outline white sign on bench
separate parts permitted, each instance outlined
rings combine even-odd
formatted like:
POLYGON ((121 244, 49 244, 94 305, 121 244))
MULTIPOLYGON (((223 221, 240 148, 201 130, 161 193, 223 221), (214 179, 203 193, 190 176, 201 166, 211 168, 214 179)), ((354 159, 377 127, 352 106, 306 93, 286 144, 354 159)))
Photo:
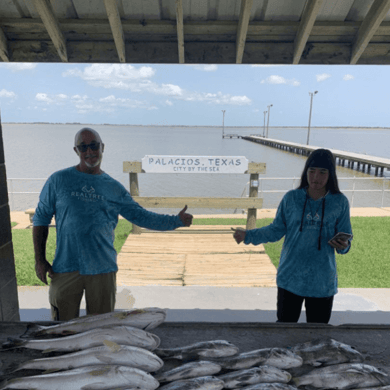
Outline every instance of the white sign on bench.
POLYGON ((142 160, 142 168, 144 172, 149 173, 201 173, 236 174, 245 173, 248 169, 248 161, 245 157, 239 156, 174 156, 170 156, 146 155, 142 160))

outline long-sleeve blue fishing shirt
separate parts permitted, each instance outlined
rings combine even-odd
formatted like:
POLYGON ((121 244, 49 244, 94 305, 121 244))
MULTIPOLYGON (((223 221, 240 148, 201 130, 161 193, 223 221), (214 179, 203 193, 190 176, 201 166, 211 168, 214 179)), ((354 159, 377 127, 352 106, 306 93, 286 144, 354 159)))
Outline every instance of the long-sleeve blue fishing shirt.
POLYGON ((184 225, 179 217, 159 214, 148 211, 135 202, 123 185, 104 172, 98 175, 87 174, 79 172, 74 166, 57 172, 49 177, 42 190, 33 220, 33 226, 48 226, 54 214, 55 215, 57 235, 57 242, 55 256, 53 263, 53 272, 60 273, 78 271, 83 275, 92 275, 118 271, 116 260, 117 253, 114 248, 115 229, 118 222, 118 214, 122 216, 131 222, 142 227, 155 230, 173 230, 184 225))
MULTIPOLYGON (((329 297, 337 294, 337 271, 335 255, 335 249, 327 243, 338 232, 352 233, 348 199, 341 193, 337 194, 327 193, 325 197, 315 200, 307 195, 306 189, 296 189, 288 192, 283 198, 278 208, 274 221, 270 225, 257 229, 247 230, 244 243, 257 245, 263 243, 278 241, 285 236, 277 274, 277 286, 303 297, 329 297), (322 213, 322 204, 325 200, 325 209, 323 219, 323 226, 321 234, 321 250, 318 249, 318 240, 320 236, 320 229, 322 213), (313 219, 317 211, 319 218, 313 219), (304 210, 306 196, 308 196, 306 205, 304 210), (302 232, 300 230, 302 221, 302 232)), ((349 246, 343 250, 336 250, 340 254, 345 254, 349 251, 351 244, 349 240, 349 246)))

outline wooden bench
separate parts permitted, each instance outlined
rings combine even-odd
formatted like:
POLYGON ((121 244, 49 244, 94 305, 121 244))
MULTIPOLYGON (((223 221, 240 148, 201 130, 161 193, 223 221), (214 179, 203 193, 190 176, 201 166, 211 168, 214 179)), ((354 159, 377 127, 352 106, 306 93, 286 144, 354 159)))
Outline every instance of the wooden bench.
MULTIPOLYGON (((259 174, 264 174, 266 170, 266 163, 249 162, 248 169, 244 173, 250 175, 249 182, 249 198, 237 198, 227 197, 223 198, 209 197, 143 197, 139 196, 138 178, 138 174, 147 173, 142 168, 142 161, 123 161, 123 173, 129 173, 130 187, 130 193, 134 200, 143 207, 148 208, 181 208, 186 205, 190 208, 235 209, 248 209, 246 229, 252 229, 256 227, 257 209, 262 209, 263 199, 258 197, 259 174)), ((133 224, 132 234, 141 234, 141 228, 133 224)), ((185 173, 183 170, 176 173, 185 173)))
POLYGON ((33 219, 35 212, 35 208, 29 208, 31 209, 27 209, 24 213, 29 215, 29 219, 31 224, 33 223, 33 219))
MULTIPOLYGON (((28 214, 29 216, 30 225, 33 225, 33 219, 35 212, 35 208, 30 208, 25 211, 25 214, 28 214)), ((50 223, 49 227, 55 227, 55 219, 54 216, 50 223)))

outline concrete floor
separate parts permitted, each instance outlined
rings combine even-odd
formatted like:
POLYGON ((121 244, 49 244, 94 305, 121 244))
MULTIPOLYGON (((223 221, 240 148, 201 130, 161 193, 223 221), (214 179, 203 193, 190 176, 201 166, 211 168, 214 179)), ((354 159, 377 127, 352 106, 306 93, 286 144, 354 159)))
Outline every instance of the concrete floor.
MULTIPOLYGON (((192 286, 123 286, 118 288, 116 310, 127 310, 131 308, 158 307, 167 309, 167 321, 178 322, 196 321, 217 322, 276 322, 276 288, 259 288, 192 286)), ((350 323, 373 324, 390 324, 390 289, 346 289, 340 289, 335 298, 330 324, 337 325, 350 323)), ((18 287, 21 321, 50 320, 50 307, 48 301, 48 287, 18 287)), ((85 314, 85 303, 83 298, 81 306, 81 315, 85 314)), ((306 322, 304 309, 298 322, 306 322)))

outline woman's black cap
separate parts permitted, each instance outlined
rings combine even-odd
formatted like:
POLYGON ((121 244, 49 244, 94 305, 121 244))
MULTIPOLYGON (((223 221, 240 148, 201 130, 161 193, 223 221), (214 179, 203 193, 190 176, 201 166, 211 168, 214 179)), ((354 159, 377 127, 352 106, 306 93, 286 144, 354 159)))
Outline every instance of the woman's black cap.
POLYGON ((310 161, 308 165, 308 168, 313 167, 327 169, 330 171, 334 169, 335 166, 333 154, 328 150, 326 149, 318 149, 314 151, 313 151, 309 157, 310 161))

